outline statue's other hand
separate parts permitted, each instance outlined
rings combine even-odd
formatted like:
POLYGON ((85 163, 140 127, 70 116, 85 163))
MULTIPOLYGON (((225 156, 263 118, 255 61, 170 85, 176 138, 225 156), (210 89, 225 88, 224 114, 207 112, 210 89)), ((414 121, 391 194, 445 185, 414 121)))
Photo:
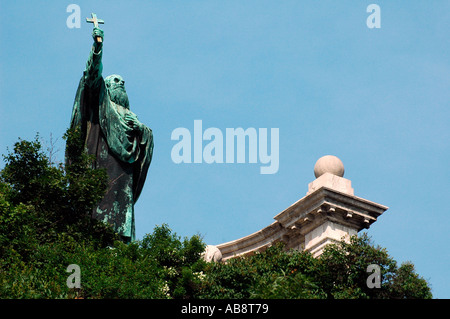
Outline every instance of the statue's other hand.
POLYGON ((126 113, 128 114, 125 114, 125 120, 130 128, 134 131, 141 131, 143 126, 142 123, 140 123, 136 116, 130 113, 126 113))
POLYGON ((95 42, 97 43, 97 37, 100 37, 102 40, 103 42, 104 35, 104 31, 97 27, 94 27, 92 34, 92 36, 95 42))

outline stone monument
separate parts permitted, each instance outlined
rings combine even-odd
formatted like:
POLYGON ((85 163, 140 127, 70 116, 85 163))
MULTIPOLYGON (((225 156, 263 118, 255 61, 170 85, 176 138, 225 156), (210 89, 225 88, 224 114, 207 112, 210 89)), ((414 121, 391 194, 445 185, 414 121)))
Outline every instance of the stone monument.
POLYGON ((102 61, 104 32, 98 27, 98 23, 105 23, 99 19, 94 13, 91 18, 86 21, 94 23, 93 35, 94 42, 86 66, 78 86, 72 112, 70 128, 80 128, 87 152, 96 156, 94 167, 105 168, 108 175, 108 187, 105 195, 93 212, 92 216, 110 225, 121 237, 124 242, 129 242, 135 239, 134 205, 140 196, 152 158, 154 145, 152 130, 140 122, 137 117, 131 110, 123 79, 120 75, 113 74, 103 79, 102 74, 102 61))
POLYGON ((335 156, 327 155, 317 161, 314 168, 315 180, 309 184, 307 195, 274 217, 275 221, 268 226, 254 233, 239 239, 215 246, 221 252, 223 262, 236 256, 251 254, 263 250, 277 242, 284 242, 286 249, 308 250, 315 257, 319 257, 327 244, 343 240, 349 240, 350 236, 355 235, 363 229, 368 228, 389 208, 359 197, 355 196, 350 180, 344 178, 344 166, 341 160, 335 156))

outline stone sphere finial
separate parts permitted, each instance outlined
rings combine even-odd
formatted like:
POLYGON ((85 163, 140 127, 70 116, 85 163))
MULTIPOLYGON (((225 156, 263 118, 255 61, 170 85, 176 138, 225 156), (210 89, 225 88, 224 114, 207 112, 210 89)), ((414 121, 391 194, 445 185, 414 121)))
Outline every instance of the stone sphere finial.
POLYGON ((314 167, 314 173, 316 178, 317 178, 326 173, 330 173, 337 176, 342 177, 344 176, 344 166, 342 162, 338 157, 331 155, 326 155, 317 160, 317 161, 314 167))

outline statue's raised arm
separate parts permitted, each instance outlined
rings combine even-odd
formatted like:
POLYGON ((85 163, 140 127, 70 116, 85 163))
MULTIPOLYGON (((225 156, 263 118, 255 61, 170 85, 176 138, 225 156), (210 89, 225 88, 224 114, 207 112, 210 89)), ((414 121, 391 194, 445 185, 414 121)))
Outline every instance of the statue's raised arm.
POLYGON ((86 68, 84 72, 85 81, 86 85, 93 89, 98 88, 102 74, 102 55, 103 41, 104 31, 97 27, 94 27, 92 35, 94 42, 88 60, 86 64, 86 68))

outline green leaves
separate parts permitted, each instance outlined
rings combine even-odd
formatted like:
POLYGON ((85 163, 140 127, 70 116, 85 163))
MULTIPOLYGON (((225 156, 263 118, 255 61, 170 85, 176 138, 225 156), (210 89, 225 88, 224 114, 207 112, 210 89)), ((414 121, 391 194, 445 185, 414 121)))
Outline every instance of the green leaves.
POLYGON ((388 284, 387 290, 391 298, 412 299, 428 299, 432 298, 431 291, 426 280, 422 278, 415 272, 414 265, 410 262, 404 262, 396 271, 395 276, 393 276, 391 281, 388 284))
MULTIPOLYGON (((67 153, 68 163, 64 168, 63 164, 55 167, 43 151, 38 134, 33 142, 19 140, 14 146, 13 151, 3 157, 6 163, 5 167, 0 173, 0 182, 3 192, 7 197, 3 197, 2 218, 12 218, 12 214, 20 207, 26 211, 26 217, 21 222, 24 228, 32 229, 36 242, 52 242, 58 238, 58 233, 65 232, 78 239, 82 237, 94 238, 101 246, 112 242, 115 236, 106 226, 90 218, 91 211, 95 205, 102 197, 106 189, 107 181, 106 171, 92 168, 92 158, 84 151, 79 130, 75 129, 66 131, 65 138, 67 142, 67 153)), ((0 238, 11 237, 6 231, 0 234, 0 238)))
POLYGON ((350 242, 341 242, 327 246, 320 258, 313 258, 310 253, 293 250, 286 252, 282 244, 276 244, 263 252, 248 256, 231 259, 224 263, 207 263, 200 258, 206 246, 198 235, 182 239, 166 225, 158 226, 141 240, 127 245, 119 241, 111 229, 104 224, 90 217, 90 213, 97 202, 103 196, 106 185, 106 172, 93 168, 93 158, 86 154, 79 131, 75 130, 66 132, 67 147, 66 152, 67 164, 54 167, 43 152, 37 136, 34 142, 20 141, 15 144, 13 152, 4 157, 7 166, 0 172, 0 298, 249 298, 432 298, 431 290, 427 282, 416 273, 412 263, 403 263, 400 267, 384 248, 373 245, 366 234, 351 237, 350 242), (67 288, 66 281, 69 275, 65 270, 69 264, 79 265, 81 272, 81 288, 67 288), (367 284, 367 267, 372 264, 378 265, 381 272, 381 288, 369 288, 367 284))
POLYGON ((107 184, 106 171, 94 168, 94 158, 86 153, 79 129, 75 128, 66 132, 66 165, 54 166, 42 150, 38 135, 33 142, 19 140, 15 145, 13 151, 4 157, 6 164, 0 175, 0 298, 183 298, 192 297, 201 281, 201 274, 206 263, 200 258, 205 246, 200 237, 196 236, 182 240, 165 225, 158 227, 141 241, 126 245, 116 240, 117 236, 108 226, 90 217, 92 210, 104 194, 107 184), (81 270, 81 289, 69 289, 65 283, 68 276, 66 269, 69 264, 77 264, 81 270))
POLYGON ((353 236, 349 243, 341 242, 327 246, 320 258, 313 258, 308 252, 290 251, 284 251, 283 245, 275 245, 260 253, 250 256, 232 259, 223 264, 210 264, 206 269, 206 278, 198 296, 200 298, 266 298, 275 299, 304 298, 308 299, 321 298, 344 299, 365 298, 432 298, 431 291, 427 282, 416 274, 411 264, 405 264, 398 268, 395 261, 388 254, 384 248, 373 246, 367 234, 363 234, 359 237, 353 236), (381 267, 381 288, 368 288, 367 279, 370 274, 366 268, 373 263, 381 267))
POLYGON ((309 253, 296 251, 285 252, 282 244, 277 244, 260 253, 250 256, 233 258, 224 263, 217 263, 209 264, 206 270, 206 278, 203 286, 200 292, 199 298, 235 298, 239 299, 246 298, 268 298, 272 299, 283 298, 317 298, 321 296, 317 286, 313 283, 314 279, 311 277, 317 262, 309 253))
POLYGON ((167 286, 166 291, 167 296, 175 298, 193 298, 200 281, 198 273, 204 269, 206 263, 201 258, 201 253, 204 251, 205 245, 197 234, 189 238, 184 238, 183 242, 181 238, 171 231, 167 224, 161 226, 156 226, 153 233, 145 236, 141 243, 143 253, 148 259, 155 260, 158 266, 162 268, 163 278, 167 286))

